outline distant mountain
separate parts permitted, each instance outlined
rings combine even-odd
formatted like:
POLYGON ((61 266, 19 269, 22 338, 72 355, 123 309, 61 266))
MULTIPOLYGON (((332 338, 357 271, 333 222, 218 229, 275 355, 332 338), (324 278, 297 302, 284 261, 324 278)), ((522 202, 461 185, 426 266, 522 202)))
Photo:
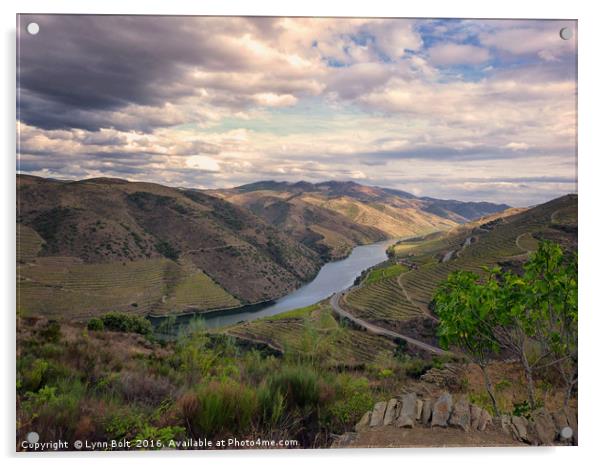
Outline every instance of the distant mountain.
POLYGON ((231 189, 209 191, 213 194, 249 209, 269 223, 289 233, 296 239, 329 259, 343 256, 355 245, 387 238, 394 238, 424 234, 452 227, 492 213, 503 211, 510 206, 483 202, 466 202, 418 197, 400 190, 363 185, 353 182, 328 181, 315 184, 303 181, 293 183, 273 181, 261 181, 231 189))

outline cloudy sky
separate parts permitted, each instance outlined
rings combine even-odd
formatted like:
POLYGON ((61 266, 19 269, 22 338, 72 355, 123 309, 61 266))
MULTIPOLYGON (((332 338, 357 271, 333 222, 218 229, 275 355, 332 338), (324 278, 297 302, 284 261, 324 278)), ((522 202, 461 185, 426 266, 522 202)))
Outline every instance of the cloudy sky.
POLYGON ((230 187, 258 180, 354 180, 364 184, 398 188, 420 195, 465 200, 502 201, 519 207, 541 202, 576 190, 576 23, 569 21, 437 20, 310 18, 274 18, 22 15, 18 32, 18 92, 19 172, 68 179, 106 176, 201 188, 230 187), (569 26, 575 34, 569 41, 560 39, 560 28, 569 26), (41 28, 37 35, 29 35, 24 27, 34 20, 41 28))

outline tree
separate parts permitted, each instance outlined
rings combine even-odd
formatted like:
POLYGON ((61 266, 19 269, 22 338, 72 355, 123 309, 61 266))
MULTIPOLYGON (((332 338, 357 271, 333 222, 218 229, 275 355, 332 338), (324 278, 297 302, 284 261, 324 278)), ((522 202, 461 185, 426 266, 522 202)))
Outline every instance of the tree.
POLYGON ((565 384, 565 406, 567 405, 577 380, 577 327, 578 321, 577 302, 578 298, 577 277, 577 256, 565 254, 559 245, 544 241, 539 244, 538 249, 525 264, 522 277, 510 272, 503 275, 498 274, 497 280, 501 282, 499 318, 502 325, 497 329, 497 334, 502 344, 519 357, 524 369, 531 408, 535 407, 535 393, 533 377, 535 371, 548 367, 554 367, 560 374, 565 384))
POLYGON ((482 369, 488 392, 496 410, 495 399, 487 373, 486 364, 491 355, 503 347, 515 355, 522 364, 527 385, 530 408, 536 408, 534 377, 535 372, 548 367, 553 367, 558 371, 565 384, 565 406, 567 405, 577 380, 577 327, 578 319, 577 256, 565 254, 560 246, 543 240, 537 250, 525 264, 521 276, 511 272, 503 273, 499 267, 488 270, 489 274, 482 280, 474 273, 461 271, 452 273, 435 294, 435 310, 440 320, 438 331, 443 346, 457 346, 482 369))
POLYGON ((487 369, 488 362, 492 354, 498 351, 500 346, 495 334, 495 329, 498 325, 496 310, 499 293, 499 284, 493 279, 486 280, 482 285, 478 282, 479 276, 472 272, 458 271, 452 273, 448 278, 438 289, 435 295, 435 311, 439 318, 438 335, 442 346, 447 349, 451 346, 456 346, 463 350, 469 359, 478 365, 483 374, 486 388, 491 400, 495 414, 499 415, 496 399, 487 369))

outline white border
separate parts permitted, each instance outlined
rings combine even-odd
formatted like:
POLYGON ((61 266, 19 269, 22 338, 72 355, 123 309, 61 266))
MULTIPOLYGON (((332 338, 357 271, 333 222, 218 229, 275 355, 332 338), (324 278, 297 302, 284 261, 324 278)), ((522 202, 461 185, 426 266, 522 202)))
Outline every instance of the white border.
MULTIPOLYGON (((600 422, 594 423, 600 407, 600 352, 597 333, 601 325, 599 299, 595 292, 601 276, 602 262, 600 255, 601 171, 599 133, 600 84, 602 80, 599 56, 601 18, 594 9, 595 2, 563 1, 529 2, 522 0, 502 0, 491 2, 465 0, 397 2, 382 0, 329 2, 322 0, 304 0, 300 2, 287 2, 275 0, 241 0, 193 2, 189 0, 146 0, 142 1, 98 0, 94 3, 77 0, 48 1, 22 0, 14 3, 2 2, 0 18, 3 38, 1 74, 4 109, 0 126, 4 151, 2 155, 2 225, 0 229, 2 258, 1 276, 2 295, 5 304, 2 309, 4 337, 1 345, 5 372, 0 387, 3 402, 0 447, 11 463, 18 457, 28 463, 41 457, 14 455, 14 396, 15 222, 15 13, 157 14, 344 16, 519 18, 558 18, 579 20, 579 108, 580 310, 581 318, 580 329, 581 377, 579 394, 580 414, 580 446, 576 448, 471 449, 294 451, 260 452, 256 451, 184 453, 113 454, 110 459, 120 461, 142 460, 152 465, 175 460, 196 463, 287 465, 341 461, 351 464, 412 462, 422 465, 437 461, 446 464, 506 465, 510 463, 543 462, 552 465, 587 463, 597 456, 595 448, 599 442, 600 422)), ((67 461, 84 461, 88 464, 100 464, 109 458, 97 454, 79 455, 49 454, 42 458, 48 464, 62 464, 67 461)))

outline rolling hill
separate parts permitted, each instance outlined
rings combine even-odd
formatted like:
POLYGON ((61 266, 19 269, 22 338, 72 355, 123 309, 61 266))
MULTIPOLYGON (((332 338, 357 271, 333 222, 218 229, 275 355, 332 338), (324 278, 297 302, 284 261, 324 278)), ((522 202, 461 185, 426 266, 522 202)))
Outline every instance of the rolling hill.
POLYGON ((561 244, 564 248, 573 251, 577 249, 577 195, 568 195, 528 209, 511 209, 481 218, 445 231, 397 242, 390 250, 391 259, 367 275, 360 286, 355 288, 344 296, 343 303, 351 313, 370 322, 423 339, 428 338, 428 330, 433 325, 428 325, 424 334, 416 333, 422 325, 432 320, 430 305, 436 288, 452 271, 467 270, 480 274, 484 273, 483 267, 501 266, 510 269, 518 269, 532 251, 536 250, 540 240, 549 240, 561 244))
POLYGON ((323 263, 318 254, 271 226, 245 209, 201 192, 181 190, 150 183, 134 183, 113 179, 92 179, 81 181, 65 182, 28 176, 18 176, 17 241, 19 304, 23 311, 53 314, 86 315, 108 310, 127 310, 140 313, 181 312, 189 308, 206 309, 229 307, 271 299, 286 294, 312 278, 323 263))
POLYGON ((262 181, 231 189, 210 191, 215 195, 247 208, 271 224, 291 234, 294 238, 313 249, 327 259, 343 257, 353 246, 383 239, 421 235, 450 228, 490 213, 502 211, 509 206, 482 202, 447 201, 430 198, 420 198, 403 191, 366 186, 353 182, 341 182, 331 181, 314 184, 302 181, 295 183, 271 181, 262 181))

